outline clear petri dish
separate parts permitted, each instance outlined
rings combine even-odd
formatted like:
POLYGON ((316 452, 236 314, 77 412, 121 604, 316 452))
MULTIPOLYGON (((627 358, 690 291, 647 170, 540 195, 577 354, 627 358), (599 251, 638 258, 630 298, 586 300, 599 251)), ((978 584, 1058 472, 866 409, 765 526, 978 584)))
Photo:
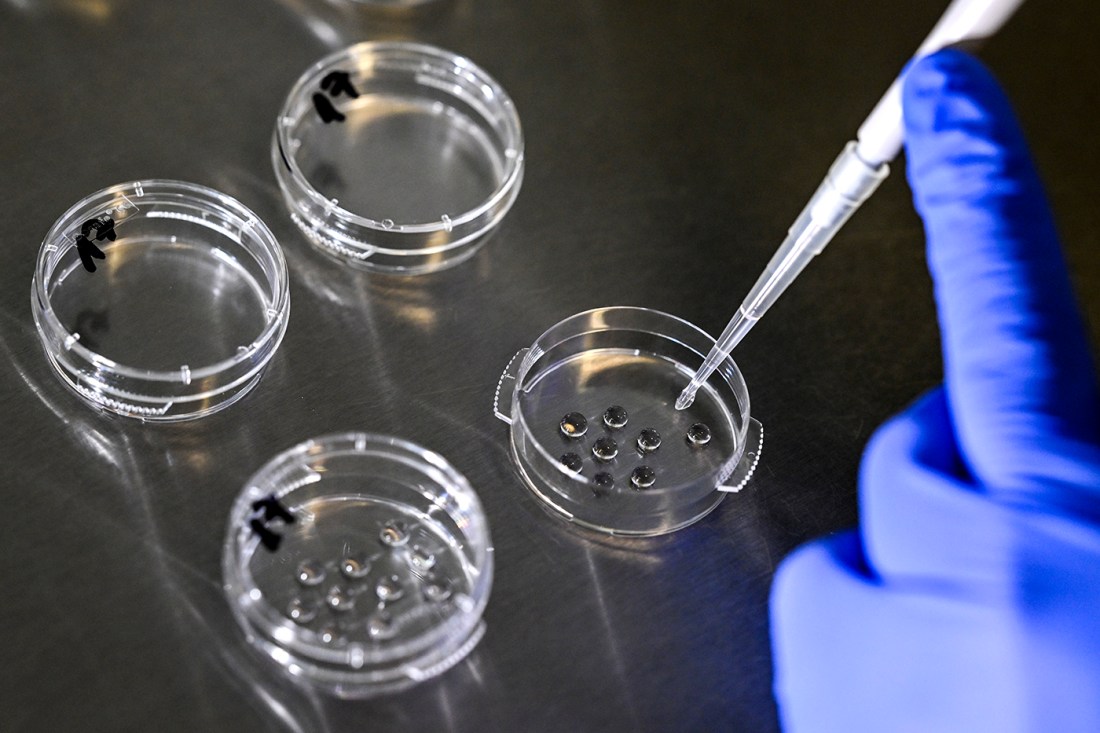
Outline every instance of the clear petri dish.
POLYGON ((367 42, 334 53, 311 66, 294 85, 278 117, 272 143, 272 162, 290 215, 311 243, 346 263, 371 270, 415 274, 451 266, 471 257, 509 210, 520 189, 524 166, 523 136, 514 104, 497 82, 467 58, 431 46, 399 42, 367 42))
POLYGON ((45 236, 37 259, 31 295, 33 317, 46 355, 63 382, 98 409, 148 421, 178 421, 202 416, 227 407, 254 387, 283 338, 289 314, 288 276, 283 255, 273 234, 256 215, 233 198, 203 186, 170 180, 148 180, 113 186, 86 197, 61 216, 45 236))
POLYGON ((223 553, 224 590, 237 619, 251 643, 296 678, 341 697, 360 698, 400 690, 445 671, 469 654, 485 631, 482 613, 488 600, 493 574, 493 552, 487 523, 478 498, 466 480, 440 456, 399 438, 348 432, 307 441, 275 457, 249 479, 231 510, 223 553))
POLYGON ((658 311, 631 307, 609 307, 577 314, 557 323, 511 360, 498 385, 493 409, 497 417, 509 424, 512 457, 527 487, 554 513, 585 527, 619 535, 658 535, 676 530, 703 518, 729 493, 743 489, 756 466, 762 445, 762 426, 749 415, 748 389, 737 365, 728 357, 700 390, 692 407, 677 412, 673 403, 715 341, 691 323, 658 311))

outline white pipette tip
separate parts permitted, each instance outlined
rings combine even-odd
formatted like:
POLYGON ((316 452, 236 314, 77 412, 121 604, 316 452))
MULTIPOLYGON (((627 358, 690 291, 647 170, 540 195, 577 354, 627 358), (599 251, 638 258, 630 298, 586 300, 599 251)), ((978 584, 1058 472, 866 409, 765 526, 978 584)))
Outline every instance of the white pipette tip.
POLYGON ((675 403, 675 410, 683 410, 689 407, 693 404, 698 387, 693 380, 685 389, 684 389, 678 397, 675 403))

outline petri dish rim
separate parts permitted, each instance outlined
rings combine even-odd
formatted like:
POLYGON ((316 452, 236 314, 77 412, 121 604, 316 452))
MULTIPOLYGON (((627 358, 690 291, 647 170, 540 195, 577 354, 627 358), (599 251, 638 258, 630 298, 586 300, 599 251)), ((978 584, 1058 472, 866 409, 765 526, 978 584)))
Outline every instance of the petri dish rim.
MULTIPOLYGON (((147 179, 113 185, 84 197, 58 218, 44 237, 36 262, 34 281, 32 311, 40 330, 48 329, 52 337, 60 342, 71 336, 56 314, 46 287, 55 270, 50 259, 59 259, 64 252, 76 246, 71 241, 61 245, 54 244, 66 230, 89 215, 102 209, 104 204, 125 191, 136 188, 143 190, 145 195, 156 195, 191 203, 200 209, 213 205, 224 207, 247 222, 252 220, 251 231, 258 236, 273 264, 276 287, 271 307, 282 316, 271 319, 246 351, 214 363, 190 368, 191 381, 221 374, 250 360, 255 350, 252 346, 261 346, 273 341, 272 354, 284 334, 289 307, 289 278, 284 257, 275 236, 256 214, 234 198, 202 185, 169 179, 147 179), (57 250, 48 249, 52 244, 57 250)), ((120 376, 154 382, 175 383, 184 381, 179 370, 146 370, 119 363, 83 345, 77 340, 64 348, 120 376)), ((245 382, 265 367, 267 360, 262 360, 255 368, 231 384, 221 386, 212 392, 189 395, 190 400, 203 399, 245 382)))
MULTIPOLYGON (((460 500, 460 506, 469 510, 482 541, 470 563, 479 571, 468 595, 474 603, 412 639, 387 644, 385 649, 373 651, 358 645, 371 663, 399 662, 411 655, 427 653, 439 643, 457 640, 456 650, 464 648, 471 635, 476 635, 490 596, 494 572, 494 552, 487 518, 479 498, 467 479, 441 455, 402 438, 363 432, 347 432, 319 436, 290 447, 269 460, 246 480, 229 513, 222 565, 225 594, 239 623, 247 633, 260 632, 263 646, 276 644, 279 629, 293 628, 277 610, 261 600, 242 606, 238 599, 257 586, 248 568, 248 560, 257 549, 258 538, 241 539, 245 532, 242 520, 249 515, 252 501, 272 493, 279 500, 302 487, 301 483, 280 486, 289 470, 322 457, 360 455, 398 462, 422 472, 434 487, 460 500)), ((307 662, 347 665, 351 649, 325 649, 323 644, 304 643, 279 646, 307 662)), ((344 671, 317 671, 318 679, 346 675, 356 678, 356 669, 344 671)), ((423 485, 408 490, 423 492, 423 485)), ((366 688, 376 683, 363 681, 366 688)))
MULTIPOLYGON (((511 194, 523 176, 523 132, 513 101, 500 84, 484 70, 468 58, 428 44, 403 42, 365 41, 335 52, 314 63, 301 75, 289 92, 277 118, 275 134, 278 151, 290 172, 292 181, 318 206, 330 210, 330 215, 349 225, 386 233, 430 234, 471 222, 490 212, 511 194), (517 152, 514 157, 505 157, 505 168, 502 180, 493 193, 476 207, 450 218, 449 224, 439 221, 397 224, 386 228, 383 221, 349 211, 320 193, 303 173, 294 155, 288 153, 291 147, 286 119, 292 119, 292 112, 302 97, 338 64, 355 60, 365 56, 382 56, 399 54, 417 55, 426 60, 445 63, 454 68, 461 68, 475 76, 478 83, 491 90, 507 114, 507 124, 515 138, 512 148, 517 152)), ((468 236, 438 247, 417 249, 420 254, 438 253, 468 244, 468 236)), ((408 250, 362 243, 382 253, 406 254, 408 250)), ((476 232, 476 237, 485 232, 476 232)))

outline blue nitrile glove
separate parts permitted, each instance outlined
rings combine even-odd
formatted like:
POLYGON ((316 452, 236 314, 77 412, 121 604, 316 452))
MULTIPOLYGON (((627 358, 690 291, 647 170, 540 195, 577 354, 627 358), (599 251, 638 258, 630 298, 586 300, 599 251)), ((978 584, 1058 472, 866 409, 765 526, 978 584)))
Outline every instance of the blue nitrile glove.
POLYGON ((904 102, 909 178, 926 230, 942 335, 946 382, 879 430, 866 449, 860 480, 861 527, 801 547, 778 569, 771 600, 777 699, 785 731, 976 733, 984 731, 1100 732, 1100 405, 1092 361, 1043 194, 1007 100, 987 72, 973 59, 958 51, 942 51, 912 66, 904 87, 904 102))

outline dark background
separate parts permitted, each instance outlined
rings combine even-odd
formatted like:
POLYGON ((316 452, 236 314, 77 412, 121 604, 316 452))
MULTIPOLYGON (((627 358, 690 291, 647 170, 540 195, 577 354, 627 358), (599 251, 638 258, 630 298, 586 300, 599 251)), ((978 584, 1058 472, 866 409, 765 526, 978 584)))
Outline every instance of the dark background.
MULTIPOLYGON (((6 731, 432 731, 775 730, 766 598, 775 566, 794 545, 857 521, 856 478, 861 449, 876 425, 941 378, 938 336, 919 220, 912 210, 902 165, 736 352, 767 440, 755 480, 702 522, 662 539, 624 542, 577 531, 545 513, 522 487, 507 454, 507 428, 490 414, 495 381, 511 356, 554 322, 592 306, 633 304, 667 311, 719 333, 832 160, 948 3, 893 0, 734 0, 678 3, 647 0, 442 0, 414 14, 370 12, 344 0, 0 0, 0 149, 3 220, 0 300, 2 521, 0 528, 0 728, 6 731), (479 490, 495 537, 497 567, 484 640, 463 664, 409 692, 368 702, 341 702, 304 693, 247 650, 221 591, 220 556, 227 511, 246 477, 277 452, 316 434, 359 429, 405 437, 444 454, 479 490), (41 238, 59 215, 78 199, 111 183, 158 177, 194 181, 232 194, 263 217, 283 244, 291 270, 293 311, 285 341, 255 391, 228 411, 191 423, 159 427, 99 415, 61 386, 42 354, 29 310, 29 284, 41 238), (412 278, 365 276, 312 253, 284 211, 268 160, 272 125, 285 94, 303 69, 329 51, 363 39, 426 41, 469 56, 510 91, 525 127, 527 174, 517 204, 475 259, 447 272, 412 278)), ((1100 4, 1086 0, 1028 3, 983 54, 1013 96, 1049 190, 1095 344, 1100 331, 1097 181, 1100 4)))

